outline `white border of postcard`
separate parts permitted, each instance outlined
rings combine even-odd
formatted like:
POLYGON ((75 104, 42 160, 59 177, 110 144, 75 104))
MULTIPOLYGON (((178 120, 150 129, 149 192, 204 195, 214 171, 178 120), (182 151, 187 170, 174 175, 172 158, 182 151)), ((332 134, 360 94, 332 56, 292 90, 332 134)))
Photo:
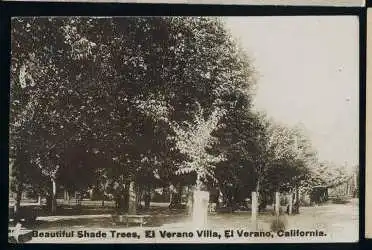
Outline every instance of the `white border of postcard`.
POLYGON ((16 1, 31 2, 81 2, 120 3, 146 3, 179 4, 209 4, 232 5, 271 5, 304 6, 327 6, 350 7, 361 7, 365 6, 365 0, 6 0, 4 1, 18 2, 16 1))

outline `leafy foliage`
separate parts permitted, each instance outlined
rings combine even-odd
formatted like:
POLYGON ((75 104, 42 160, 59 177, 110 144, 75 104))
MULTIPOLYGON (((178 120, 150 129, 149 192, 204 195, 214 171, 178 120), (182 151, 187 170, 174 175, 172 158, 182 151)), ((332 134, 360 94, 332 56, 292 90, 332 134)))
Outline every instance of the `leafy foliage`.
POLYGON ((317 182, 335 183, 346 175, 341 172, 329 172, 329 176, 338 176, 335 180, 326 179, 323 169, 328 167, 317 162, 316 154, 301 128, 290 129, 252 111, 251 103, 256 82, 255 71, 249 58, 227 32, 222 19, 209 17, 159 17, 101 18, 72 17, 68 18, 13 18, 12 24, 11 94, 10 101, 10 154, 13 189, 18 191, 23 183, 31 183, 41 190, 46 180, 55 179, 69 189, 74 190, 96 185, 107 191, 120 193, 130 180, 144 185, 155 182, 160 186, 173 181, 180 182, 195 173, 199 187, 202 182, 224 189, 228 186, 237 189, 264 191, 276 189, 287 189, 294 186, 310 186, 317 182))
POLYGON ((183 155, 184 153, 187 157, 186 161, 182 162, 179 168, 176 172, 176 174, 187 174, 193 172, 195 172, 197 176, 197 185, 199 186, 202 180, 206 181, 208 177, 215 179, 214 174, 215 164, 224 160, 226 158, 221 154, 215 156, 209 152, 214 144, 217 142, 217 138, 212 136, 213 131, 218 128, 218 124, 221 117, 224 113, 224 110, 217 109, 205 120, 202 108, 199 105, 199 109, 195 116, 193 123, 187 122, 181 127, 177 123, 173 123, 173 127, 175 134, 174 138, 176 147, 183 155))

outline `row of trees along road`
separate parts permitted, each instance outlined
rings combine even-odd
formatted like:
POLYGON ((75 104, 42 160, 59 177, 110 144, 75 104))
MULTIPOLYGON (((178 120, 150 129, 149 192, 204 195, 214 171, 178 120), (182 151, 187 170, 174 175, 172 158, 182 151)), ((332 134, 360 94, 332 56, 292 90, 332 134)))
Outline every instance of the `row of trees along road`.
POLYGON ((16 211, 19 206, 25 185, 31 185, 42 194, 52 193, 52 213, 56 208, 56 189, 60 184, 72 191, 82 189, 94 183, 99 188, 115 195, 121 209, 127 208, 128 190, 135 184, 147 192, 156 186, 172 183, 176 185, 196 184, 196 188, 216 188, 229 197, 230 203, 238 201, 241 194, 255 190, 263 197, 269 192, 285 188, 294 189, 311 179, 311 170, 318 165, 317 160, 309 142, 298 129, 291 129, 277 124, 252 110, 252 101, 256 79, 254 69, 246 54, 241 50, 225 28, 222 20, 217 18, 173 17, 80 18, 16 18, 12 20, 11 94, 10 99, 10 137, 11 190, 15 193, 16 211))

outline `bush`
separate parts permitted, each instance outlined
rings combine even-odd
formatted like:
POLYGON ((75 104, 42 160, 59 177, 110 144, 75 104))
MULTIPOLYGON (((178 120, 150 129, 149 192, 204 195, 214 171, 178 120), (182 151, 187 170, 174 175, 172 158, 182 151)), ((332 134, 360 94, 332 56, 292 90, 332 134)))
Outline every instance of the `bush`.
POLYGON ((284 217, 282 216, 277 216, 272 220, 271 225, 270 227, 273 232, 276 232, 282 230, 284 231, 287 225, 286 225, 287 223, 284 217))

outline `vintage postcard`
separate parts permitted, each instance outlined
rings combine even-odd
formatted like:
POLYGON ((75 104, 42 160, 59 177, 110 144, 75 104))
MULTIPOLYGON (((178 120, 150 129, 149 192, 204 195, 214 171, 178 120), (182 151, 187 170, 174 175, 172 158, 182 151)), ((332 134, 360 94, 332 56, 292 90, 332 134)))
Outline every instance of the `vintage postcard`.
POLYGON ((11 21, 10 116, 9 133, 9 243, 203 243, 356 242, 359 238, 359 26, 358 16, 342 16, 148 17, 14 17, 11 21))

